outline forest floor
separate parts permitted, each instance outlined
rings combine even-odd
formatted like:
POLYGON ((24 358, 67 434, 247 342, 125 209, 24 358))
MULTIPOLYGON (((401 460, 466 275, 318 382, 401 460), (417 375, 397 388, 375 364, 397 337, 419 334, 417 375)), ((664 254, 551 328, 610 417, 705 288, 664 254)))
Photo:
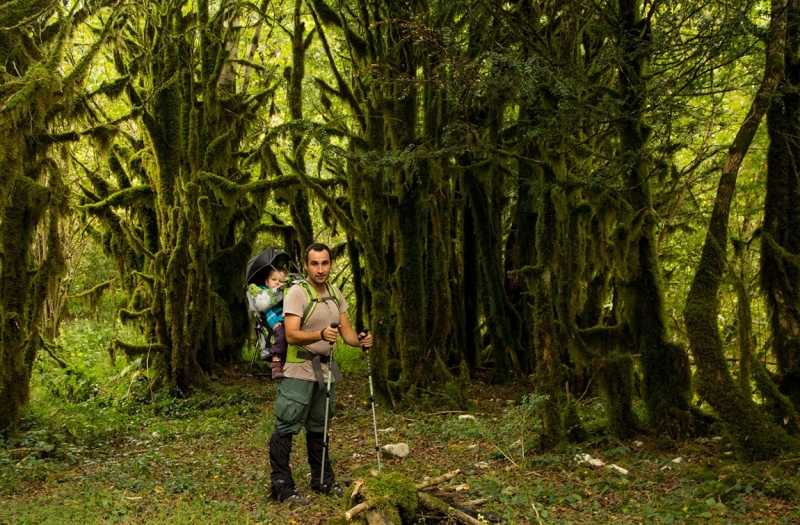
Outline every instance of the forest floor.
MULTIPOLYGON (((342 500, 310 494, 303 434, 296 439, 292 459, 298 489, 312 501, 309 507, 290 507, 269 501, 268 441, 272 428, 272 405, 277 383, 268 378, 233 374, 213 383, 209 390, 182 401, 155 396, 151 403, 130 405, 125 411, 86 402, 73 407, 55 405, 51 412, 28 417, 27 428, 17 439, 0 445, 0 524, 91 523, 220 523, 310 525, 323 524, 347 510, 342 500)), ((646 435, 622 443, 599 432, 580 445, 567 445, 553 453, 533 454, 530 448, 535 427, 530 404, 518 402, 529 389, 521 385, 493 387, 476 378, 469 393, 476 406, 469 414, 421 407, 402 413, 379 407, 377 419, 381 444, 406 442, 411 454, 404 460, 383 459, 383 470, 402 472, 418 481, 458 469, 462 472, 450 482, 461 501, 490 498, 477 509, 488 523, 502 519, 508 524, 699 523, 800 523, 798 461, 747 464, 737 463, 726 438, 711 437, 679 442, 646 435), (576 462, 577 454, 587 454, 628 470, 627 475, 609 467, 594 467, 576 462)), ((377 467, 364 361, 355 353, 340 357, 345 380, 338 391, 337 412, 331 431, 332 460, 339 479, 362 479, 377 467)), ((603 413, 600 399, 582 400, 585 418, 603 413)), ((420 514, 413 523, 427 523, 420 514)))

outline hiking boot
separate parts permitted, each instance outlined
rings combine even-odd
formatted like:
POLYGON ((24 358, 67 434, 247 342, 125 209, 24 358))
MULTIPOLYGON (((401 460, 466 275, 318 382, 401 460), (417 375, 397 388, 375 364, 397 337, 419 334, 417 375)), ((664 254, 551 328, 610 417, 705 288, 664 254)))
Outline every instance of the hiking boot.
POLYGON ((336 480, 328 491, 328 494, 336 497, 340 498, 344 495, 345 491, 344 487, 336 480))
POLYGON ((271 374, 273 379, 280 379, 285 377, 282 370, 282 365, 281 361, 271 361, 271 374))
MULTIPOLYGON (((339 498, 343 496, 345 492, 345 488, 337 481, 334 481, 332 485, 326 487, 325 494, 330 496, 339 497, 339 498)), ((314 489, 315 492, 322 492, 315 489, 314 489)))
POLYGON ((311 503, 308 499, 303 497, 299 494, 295 492, 291 495, 282 501, 284 503, 288 503, 294 505, 307 506, 311 503))

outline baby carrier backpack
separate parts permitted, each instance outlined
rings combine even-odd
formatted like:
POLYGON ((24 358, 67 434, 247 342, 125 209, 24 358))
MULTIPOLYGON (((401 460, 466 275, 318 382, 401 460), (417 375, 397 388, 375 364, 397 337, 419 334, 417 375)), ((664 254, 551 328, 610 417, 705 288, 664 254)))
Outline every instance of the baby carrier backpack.
POLYGON ((306 308, 301 321, 301 327, 306 322, 313 312, 316 304, 322 300, 330 299, 339 307, 339 299, 332 289, 329 289, 330 298, 319 298, 316 292, 307 282, 287 253, 277 248, 270 248, 259 253, 248 262, 244 287, 250 320, 254 335, 254 351, 250 365, 251 375, 256 356, 263 360, 272 360, 270 351, 273 341, 273 335, 265 316, 267 311, 282 302, 285 294, 292 285, 300 285, 308 299, 306 308), (274 268, 282 268, 287 271, 287 275, 282 285, 275 290, 266 289, 262 288, 266 279, 274 268), (295 272, 289 273, 289 266, 294 268, 295 272))
POLYGON ((285 252, 277 248, 270 248, 263 251, 251 259, 247 265, 244 287, 250 322, 253 330, 254 338, 254 350, 250 365, 250 372, 252 373, 256 356, 263 360, 271 359, 270 349, 273 341, 273 335, 265 316, 267 311, 282 302, 286 283, 276 290, 264 289, 264 284, 271 271, 276 268, 283 268, 288 272, 290 265, 294 266, 289 255, 285 252))

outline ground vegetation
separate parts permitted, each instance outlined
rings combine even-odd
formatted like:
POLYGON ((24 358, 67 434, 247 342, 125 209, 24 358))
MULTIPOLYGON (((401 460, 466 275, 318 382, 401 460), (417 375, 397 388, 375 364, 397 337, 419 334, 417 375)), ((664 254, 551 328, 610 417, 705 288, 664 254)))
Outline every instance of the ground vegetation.
POLYGON ((64 396, 87 396, 98 383, 64 329, 106 318, 102 352, 136 384, 146 382, 149 396, 191 397, 202 393, 252 355, 243 289, 246 261, 266 247, 281 247, 300 265, 305 245, 316 239, 332 246, 333 280, 349 298, 353 323, 373 332, 372 369, 379 400, 400 413, 408 409, 476 410, 472 384, 478 376, 495 386, 518 385, 533 397, 541 426, 528 441, 541 453, 590 437, 583 399, 603 399, 603 430, 615 439, 702 440, 718 426, 741 460, 785 460, 798 452, 799 303, 796 178, 798 7, 796 0, 733 0, 675 5, 660 1, 620 0, 604 4, 540 1, 311 0, 118 2, 0 2, 0 253, 0 427, 3 437, 14 438, 30 405, 31 374, 40 366, 55 368, 64 396))

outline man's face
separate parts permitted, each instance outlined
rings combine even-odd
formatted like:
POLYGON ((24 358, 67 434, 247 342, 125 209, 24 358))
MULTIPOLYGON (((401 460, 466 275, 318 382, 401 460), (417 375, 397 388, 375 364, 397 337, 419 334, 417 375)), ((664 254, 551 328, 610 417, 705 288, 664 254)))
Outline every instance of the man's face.
POLYGON ((327 280, 329 276, 331 268, 331 262, 327 250, 317 251, 313 251, 313 250, 308 253, 307 260, 305 264, 305 269, 310 280, 317 284, 324 284, 327 280))

